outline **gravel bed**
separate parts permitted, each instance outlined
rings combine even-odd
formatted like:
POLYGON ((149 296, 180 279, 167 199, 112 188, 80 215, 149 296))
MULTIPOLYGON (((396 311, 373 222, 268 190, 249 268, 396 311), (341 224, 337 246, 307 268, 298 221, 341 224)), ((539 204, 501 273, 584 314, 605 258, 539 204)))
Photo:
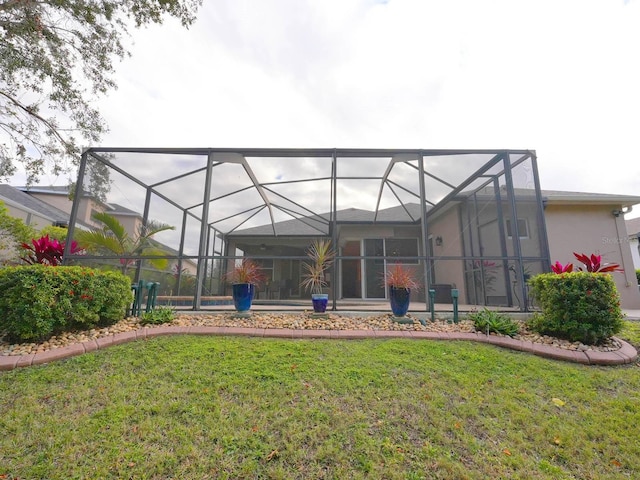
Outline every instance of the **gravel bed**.
MULTIPOLYGON (((373 316, 349 317, 329 313, 326 318, 316 318, 306 313, 254 313, 248 318, 237 318, 235 313, 187 315, 178 313, 171 323, 164 325, 185 326, 207 326, 261 328, 279 328, 319 330, 376 330, 399 331, 456 332, 475 332, 472 321, 462 320, 457 324, 439 320, 422 325, 418 319, 407 314, 412 323, 396 323, 391 314, 382 314, 373 316)), ((129 317, 109 327, 92 329, 87 331, 63 333, 40 343, 11 344, 0 339, 0 355, 21 355, 37 353, 115 334, 144 328, 137 317, 129 317)), ((522 322, 519 335, 513 338, 548 345, 563 349, 581 351, 594 350, 607 352, 618 350, 621 346, 618 342, 612 339, 602 345, 592 346, 541 335, 528 331, 522 322)), ((147 325, 148 329, 159 327, 154 325, 147 325)))

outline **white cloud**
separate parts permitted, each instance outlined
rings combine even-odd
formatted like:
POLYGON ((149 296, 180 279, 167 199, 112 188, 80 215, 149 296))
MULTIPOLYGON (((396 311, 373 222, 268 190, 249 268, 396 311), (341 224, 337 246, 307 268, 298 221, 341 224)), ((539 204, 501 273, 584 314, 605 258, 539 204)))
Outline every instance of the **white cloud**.
MULTIPOLYGON (((508 148, 537 150, 543 188, 640 195, 640 163, 634 141, 640 126, 640 67, 640 0, 601 0, 499 0, 479 2, 475 0, 323 0, 224 0, 204 3, 196 24, 187 31, 174 22, 134 32, 133 56, 118 67, 118 88, 99 103, 112 129, 103 145, 114 146, 445 148, 508 148)), ((288 172, 270 172, 274 178, 288 172)))

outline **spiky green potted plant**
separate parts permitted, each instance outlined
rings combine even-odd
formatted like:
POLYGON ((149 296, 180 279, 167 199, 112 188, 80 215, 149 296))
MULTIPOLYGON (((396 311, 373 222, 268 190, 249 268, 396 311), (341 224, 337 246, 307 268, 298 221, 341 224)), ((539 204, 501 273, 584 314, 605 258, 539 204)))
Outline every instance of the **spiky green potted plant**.
POLYGON ((252 305, 252 301, 255 294, 256 285, 260 284, 264 279, 262 268, 254 261, 248 258, 244 258, 241 262, 237 263, 233 269, 228 273, 226 278, 232 285, 232 294, 236 311, 241 313, 249 311, 252 305))
POLYGON ((389 289, 389 295, 391 307, 394 316, 400 318, 405 316, 409 307, 411 290, 417 290, 419 286, 415 278, 415 273, 411 267, 407 267, 399 263, 397 263, 387 269, 385 277, 385 283, 389 289))
POLYGON ((323 293, 323 288, 328 286, 326 275, 335 258, 335 252, 331 246, 331 241, 324 239, 317 239, 312 242, 307 251, 308 262, 303 263, 304 272, 301 286, 311 292, 313 307, 315 313, 323 314, 326 310, 328 299, 328 294, 323 293))

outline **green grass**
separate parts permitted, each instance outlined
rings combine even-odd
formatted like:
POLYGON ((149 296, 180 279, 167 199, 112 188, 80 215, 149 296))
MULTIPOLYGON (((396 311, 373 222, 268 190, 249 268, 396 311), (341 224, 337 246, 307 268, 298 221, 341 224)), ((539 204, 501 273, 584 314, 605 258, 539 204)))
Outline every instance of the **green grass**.
POLYGON ((321 341, 175 336, 130 343, 48 365, 16 370, 0 374, 0 478, 45 479, 95 478, 178 479, 228 478, 325 479, 373 478, 398 479, 465 478, 580 479, 639 478, 640 370, 637 365, 609 368, 563 363, 476 343, 403 340, 321 341))
POLYGON ((636 348, 640 348, 640 321, 623 321, 623 327, 621 332, 617 336, 624 339, 635 346, 636 348))

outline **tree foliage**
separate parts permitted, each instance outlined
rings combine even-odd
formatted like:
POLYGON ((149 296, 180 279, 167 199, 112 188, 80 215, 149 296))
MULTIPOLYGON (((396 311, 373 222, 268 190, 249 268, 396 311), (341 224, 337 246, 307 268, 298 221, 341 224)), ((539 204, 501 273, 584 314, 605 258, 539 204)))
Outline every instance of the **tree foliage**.
POLYGON ((85 143, 96 143, 108 127, 91 101, 94 97, 117 87, 114 78, 114 62, 129 55, 126 44, 131 28, 154 23, 160 24, 168 16, 176 17, 186 27, 193 23, 197 9, 203 0, 0 0, 0 179, 4 179, 16 172, 17 164, 22 164, 27 174, 27 181, 32 184, 48 169, 57 176, 76 165, 79 159, 79 137, 85 143))

